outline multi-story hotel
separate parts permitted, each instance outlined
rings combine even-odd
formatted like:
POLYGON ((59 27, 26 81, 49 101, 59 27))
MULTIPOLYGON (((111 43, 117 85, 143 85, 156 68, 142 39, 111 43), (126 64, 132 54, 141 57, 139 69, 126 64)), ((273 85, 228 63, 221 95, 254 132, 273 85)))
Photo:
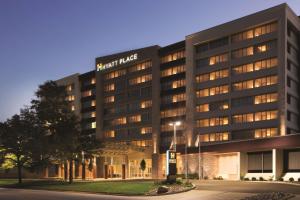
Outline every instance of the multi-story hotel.
MULTIPOLYGON (((288 178, 292 176, 299 178, 300 171, 300 19, 285 3, 275 7, 202 31, 186 36, 184 40, 165 47, 153 46, 96 58, 95 69, 84 74, 76 74, 57 81, 60 85, 65 85, 69 94, 70 105, 82 120, 82 131, 104 144, 92 161, 94 168, 87 176, 93 178, 138 178, 144 176, 150 178, 164 178, 166 169, 165 152, 176 143, 177 149, 177 174, 184 174, 187 170, 189 174, 198 174, 202 177, 212 178, 221 176, 225 179, 240 179, 240 177, 264 177, 268 179, 288 178), (143 158, 146 162, 146 172, 140 171, 140 163, 143 158), (176 140, 174 140, 174 128, 176 128, 176 140), (174 122, 180 122, 177 127, 174 122)), ((75 175, 80 178, 80 166, 75 167, 75 175)))

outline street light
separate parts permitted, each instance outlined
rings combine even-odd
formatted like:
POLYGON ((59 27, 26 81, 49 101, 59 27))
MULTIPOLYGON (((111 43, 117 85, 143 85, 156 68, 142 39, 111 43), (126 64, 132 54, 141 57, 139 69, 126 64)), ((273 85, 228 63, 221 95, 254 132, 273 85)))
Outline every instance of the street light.
POLYGON ((173 149, 176 153, 176 126, 180 126, 181 125, 181 121, 177 121, 175 122, 169 123, 169 126, 173 126, 174 134, 174 136, 173 149))

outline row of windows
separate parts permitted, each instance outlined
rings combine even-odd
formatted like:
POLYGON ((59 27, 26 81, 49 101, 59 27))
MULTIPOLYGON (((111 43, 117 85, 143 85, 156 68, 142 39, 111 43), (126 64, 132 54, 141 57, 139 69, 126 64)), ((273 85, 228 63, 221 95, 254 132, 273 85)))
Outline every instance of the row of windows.
POLYGON ((166 90, 175 89, 180 87, 184 87, 186 83, 185 80, 186 79, 182 79, 178 80, 165 82, 161 84, 161 88, 162 90, 166 90))
POLYGON ((104 113, 105 115, 110 114, 118 114, 128 112, 132 112, 137 111, 141 109, 145 109, 151 107, 152 105, 152 100, 147 100, 139 102, 135 102, 128 104, 122 104, 115 107, 105 108, 104 109, 104 113))
POLYGON ((216 102, 208 104, 203 104, 196 106, 196 111, 199 112, 205 112, 217 110, 225 110, 229 108, 229 105, 227 101, 222 101, 220 102, 216 102))
POLYGON ((223 86, 219 86, 210 88, 203 89, 196 92, 197 97, 202 97, 213 96, 215 95, 228 93, 229 89, 228 85, 221 85, 223 86))
POLYGON ((162 104, 167 104, 179 102, 182 102, 186 100, 186 94, 184 93, 180 93, 182 94, 177 94, 173 95, 163 96, 161 100, 162 102, 162 104))
POLYGON ((150 61, 146 61, 141 63, 140 63, 128 68, 129 73, 130 72, 134 72, 144 70, 150 68, 152 66, 152 62, 150 61))
MULTIPOLYGON (((134 133, 143 134, 141 135, 148 134, 152 133, 152 127, 144 127, 140 128, 135 128, 132 132, 131 129, 128 130, 129 134, 134 133)), ((108 138, 112 138, 116 136, 116 131, 114 130, 106 130, 108 131, 104 131, 104 137, 108 138)), ((122 133, 127 131, 126 130, 127 129, 121 129, 121 131, 118 131, 118 133, 122 133), (125 130, 124 132, 123 130, 124 130, 125 130)))
MULTIPOLYGON (((266 24, 262 26, 261 26, 251 29, 232 35, 231 40, 232 44, 233 43, 249 39, 273 32, 277 30, 277 22, 273 22, 273 23, 266 24)), ((196 53, 201 53, 206 51, 212 49, 228 45, 229 41, 229 37, 226 37, 218 39, 212 41, 200 44, 195 47, 196 53)))
POLYGON ((186 108, 176 108, 178 109, 173 109, 161 111, 161 118, 164 118, 173 117, 185 115, 186 110, 184 109, 186 108))
POLYGON ((221 141, 225 141, 229 140, 229 133, 227 132, 221 132, 219 133, 212 133, 200 135, 200 141, 203 142, 212 142, 221 141))
MULTIPOLYGON (((170 132, 174 130, 174 127, 169 125, 169 123, 165 123, 167 124, 161 124, 161 132, 170 132)), ((182 125, 176 127, 176 130, 180 130, 180 131, 184 129, 184 123, 180 124, 182 125)))
POLYGON ((242 57, 254 55, 256 53, 260 53, 264 52, 269 51, 269 50, 274 48, 276 44, 275 41, 270 41, 265 43, 253 46, 251 46, 239 49, 232 51, 232 55, 231 53, 233 59, 240 58, 242 57))
POLYGON ((174 61, 181 58, 184 58, 185 54, 184 56, 185 53, 184 50, 182 51, 180 51, 173 53, 167 55, 162 57, 161 59, 161 63, 164 63, 174 61))
POLYGON ((115 89, 115 85, 113 82, 112 84, 108 84, 104 86, 104 91, 107 92, 114 91, 115 89))
POLYGON ((272 137, 278 135, 278 129, 276 128, 265 128, 263 129, 256 129, 255 132, 255 136, 253 137, 258 138, 272 137))
POLYGON ((82 114, 82 116, 84 119, 91 118, 97 117, 96 116, 96 112, 94 111, 90 112, 86 112, 82 114))
POLYGON ((75 95, 70 95, 66 97, 66 100, 69 101, 74 101, 75 99, 75 95))
POLYGON ((273 32, 277 30, 277 22, 268 24, 252 29, 236 34, 232 36, 232 43, 233 43, 249 39, 273 32))
POLYGON ((85 108, 93 107, 96 106, 96 100, 91 100, 93 101, 87 101, 83 103, 82 102, 82 107, 85 108))
POLYGON ((130 85, 134 85, 150 81, 151 79, 152 81, 152 74, 148 74, 146 75, 141 76, 131 79, 129 79, 129 83, 130 85))
POLYGON ((174 75, 180 73, 185 72, 185 65, 179 65, 181 66, 177 66, 161 71, 161 77, 164 77, 174 75))
POLYGON ((253 63, 250 63, 238 66, 233 68, 233 73, 236 74, 240 74, 249 72, 258 71, 264 69, 271 68, 277 66, 278 61, 277 58, 273 58, 269 59, 263 60, 253 63))
POLYGON ((217 126, 228 125, 228 117, 217 117, 213 118, 203 119, 197 120, 197 127, 208 127, 217 126))
POLYGON ((266 86, 272 85, 277 83, 277 76, 269 76, 267 77, 259 78, 257 79, 244 81, 236 83, 233 84, 233 90, 237 91, 241 90, 257 88, 261 87, 266 86))
POLYGON ((209 65, 214 65, 220 63, 227 62, 228 60, 228 53, 224 53, 226 54, 222 54, 210 57, 209 60, 209 65))
POLYGON ((105 74, 104 76, 104 80, 106 80, 116 78, 122 76, 126 74, 126 69, 123 69, 115 71, 105 74))
POLYGON ((209 73, 198 75, 196 77, 196 82, 199 83, 211 80, 214 80, 222 78, 228 77, 229 74, 228 69, 223 69, 225 70, 220 70, 209 73))
POLYGON ((144 113, 142 114, 130 116, 126 118, 127 117, 121 117, 110 120, 105 120, 104 122, 104 126, 111 126, 124 125, 128 123, 133 123, 149 121, 151 118, 151 114, 149 113, 144 113))
POLYGON ((148 147, 152 146, 152 140, 139 140, 135 141, 131 141, 131 144, 135 146, 142 147, 148 147))
POLYGON ((232 118, 234 123, 239 123, 252 122, 257 121, 272 120, 277 118, 277 111, 262 111, 264 112, 249 113, 237 115, 234 115, 232 118))

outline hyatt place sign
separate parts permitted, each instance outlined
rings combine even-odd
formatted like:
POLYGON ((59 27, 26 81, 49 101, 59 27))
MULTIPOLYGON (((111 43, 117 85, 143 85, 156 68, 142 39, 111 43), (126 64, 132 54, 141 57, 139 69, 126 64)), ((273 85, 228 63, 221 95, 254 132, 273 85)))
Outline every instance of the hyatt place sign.
POLYGON ((97 71, 100 71, 114 67, 134 61, 138 59, 138 54, 136 53, 131 55, 130 55, 126 57, 114 60, 108 63, 102 64, 104 63, 97 63, 96 67, 97 71))

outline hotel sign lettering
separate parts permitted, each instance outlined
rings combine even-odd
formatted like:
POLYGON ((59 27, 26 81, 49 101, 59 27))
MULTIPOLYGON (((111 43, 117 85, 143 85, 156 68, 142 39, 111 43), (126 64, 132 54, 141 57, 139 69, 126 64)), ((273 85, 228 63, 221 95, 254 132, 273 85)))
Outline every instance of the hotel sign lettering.
POLYGON ((102 63, 97 63, 96 66, 97 71, 100 71, 114 67, 124 64, 134 61, 138 59, 138 54, 137 53, 133 54, 129 55, 129 56, 114 60, 110 62, 104 64, 102 63))

